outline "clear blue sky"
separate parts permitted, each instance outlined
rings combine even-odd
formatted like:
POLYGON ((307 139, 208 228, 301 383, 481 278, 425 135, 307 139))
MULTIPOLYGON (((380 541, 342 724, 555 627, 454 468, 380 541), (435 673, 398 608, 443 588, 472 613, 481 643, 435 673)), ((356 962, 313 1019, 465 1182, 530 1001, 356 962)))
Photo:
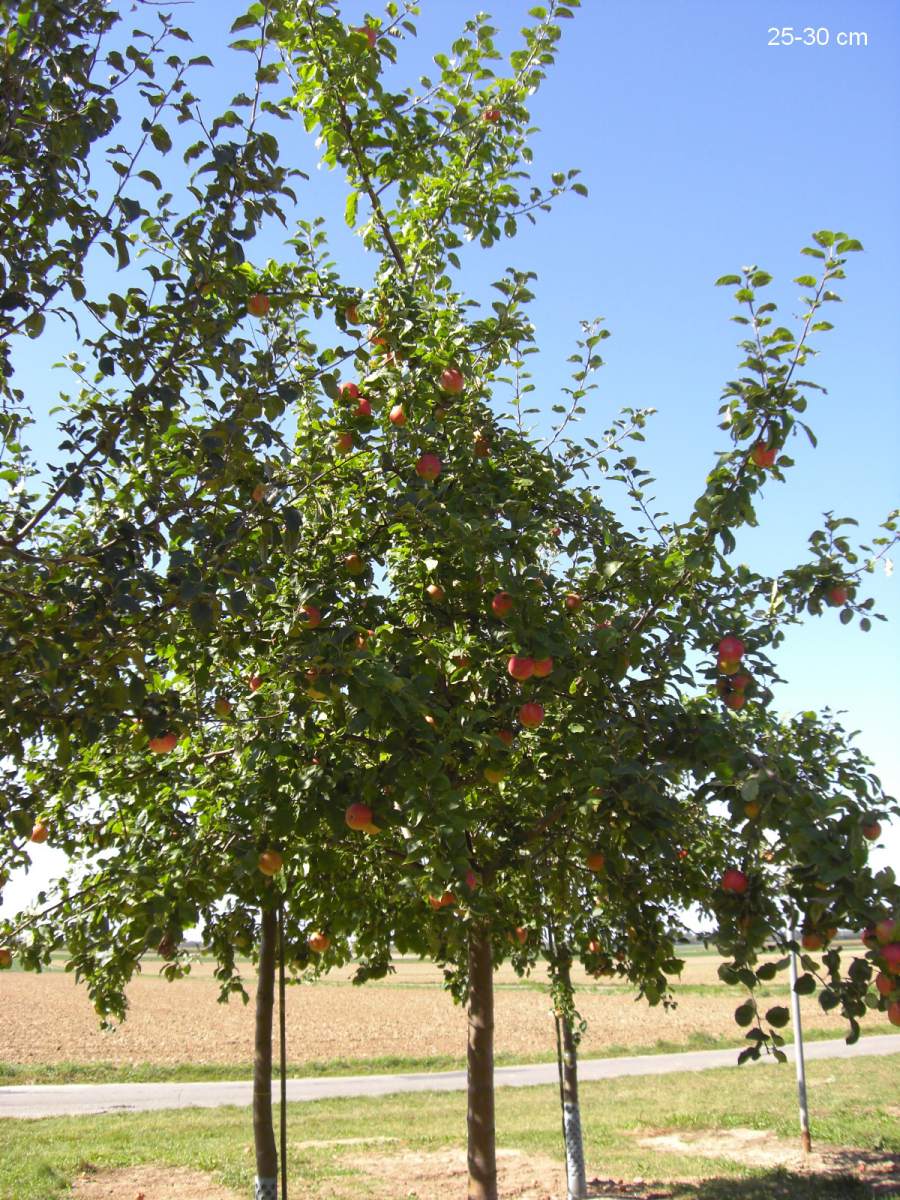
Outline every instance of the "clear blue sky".
MULTIPOLYGON (((798 438, 789 449, 798 462, 786 485, 768 484, 757 530, 740 539, 739 554, 756 568, 769 571, 799 561, 824 509, 857 517, 865 535, 900 501, 900 358, 896 290, 900 274, 900 8, 891 0, 787 2, 780 0, 589 0, 567 26, 558 64, 534 100, 536 176, 578 165, 591 192, 588 200, 570 197, 512 243, 466 259, 465 287, 480 297, 509 264, 537 271, 538 397, 549 409, 563 380, 580 319, 602 314, 613 335, 603 346, 606 365, 583 432, 599 433, 621 406, 658 408, 648 432, 643 464, 656 474, 659 506, 678 516, 686 513, 723 438, 715 415, 722 384, 737 374, 739 327, 727 320, 735 310, 728 291, 712 286, 718 276, 754 262, 776 276, 770 292, 784 320, 801 311, 800 289, 789 281, 812 263, 798 254, 814 228, 839 229, 863 241, 866 253, 850 256, 842 303, 827 314, 837 327, 817 342, 822 354, 805 372, 829 390, 812 396, 809 418, 820 440, 816 451, 798 438), (769 45, 771 26, 818 29, 827 46, 769 45), (838 34, 865 34, 866 44, 838 45, 838 34)), ((867 634, 841 626, 834 611, 792 633, 778 656, 779 672, 791 681, 776 693, 781 712, 828 707, 841 711, 889 789, 900 792, 899 581, 881 572, 864 583, 891 621, 867 634)), ((198 0, 172 11, 218 68, 198 74, 193 91, 223 107, 251 59, 223 51, 229 23, 244 5, 198 0)), ((312 181, 300 192, 303 214, 328 213, 338 257, 363 285, 369 273, 356 241, 342 226, 343 192, 338 175, 315 170, 314 150, 299 126, 277 125, 285 157, 312 171, 312 181)), ((464 0, 424 0, 417 44, 406 44, 390 82, 400 87, 428 68, 432 55, 445 49, 475 6, 464 0)), ((488 8, 509 47, 530 5, 517 0, 498 0, 488 8)), ((893 829, 876 860, 900 866, 900 830, 893 829)), ((28 356, 33 386, 46 385, 35 353, 28 356)), ((52 852, 39 847, 36 879, 45 877, 52 852)), ((348 24, 362 23, 364 9, 344 6, 348 24)), ((274 237, 259 255, 279 253, 274 237)))

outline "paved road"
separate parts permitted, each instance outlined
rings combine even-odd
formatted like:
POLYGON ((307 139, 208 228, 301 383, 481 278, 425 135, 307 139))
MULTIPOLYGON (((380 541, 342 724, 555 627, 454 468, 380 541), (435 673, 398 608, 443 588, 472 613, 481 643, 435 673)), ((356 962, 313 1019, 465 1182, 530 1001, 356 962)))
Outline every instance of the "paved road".
MULTIPOLYGON (((48 1116, 232 1105, 247 1106, 251 1103, 252 1085, 249 1080, 237 1082, 161 1083, 0 1087, 0 1117, 34 1118, 48 1116)), ((338 1097, 369 1096, 403 1092, 464 1090, 467 1081, 464 1070, 434 1073, 371 1075, 288 1080, 287 1091, 289 1101, 310 1101, 338 1097)), ((699 1070, 736 1065, 735 1049, 586 1060, 579 1062, 579 1079, 587 1080, 699 1070)), ((842 1040, 817 1041, 806 1043, 806 1059, 845 1058, 872 1055, 900 1054, 900 1035, 873 1035, 850 1047, 842 1040)), ((495 1081, 498 1086, 528 1086, 557 1082, 556 1063, 496 1068, 495 1081)))

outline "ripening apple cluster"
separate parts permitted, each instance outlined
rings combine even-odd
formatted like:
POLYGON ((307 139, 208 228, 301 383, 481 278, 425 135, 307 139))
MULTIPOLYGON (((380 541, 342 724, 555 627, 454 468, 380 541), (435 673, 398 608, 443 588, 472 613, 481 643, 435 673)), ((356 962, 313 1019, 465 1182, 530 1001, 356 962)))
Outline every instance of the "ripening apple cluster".
POLYGON ((887 1018, 893 1025, 900 1026, 900 914, 895 913, 878 921, 875 925, 868 928, 861 933, 861 940, 873 957, 879 970, 875 977, 875 987, 880 997, 887 1002, 887 1018))
POLYGON ((746 702, 745 691, 752 681, 751 676, 740 669, 745 652, 744 643, 737 637, 728 635, 719 642, 717 667, 720 673, 717 686, 723 702, 731 710, 740 710, 746 702))

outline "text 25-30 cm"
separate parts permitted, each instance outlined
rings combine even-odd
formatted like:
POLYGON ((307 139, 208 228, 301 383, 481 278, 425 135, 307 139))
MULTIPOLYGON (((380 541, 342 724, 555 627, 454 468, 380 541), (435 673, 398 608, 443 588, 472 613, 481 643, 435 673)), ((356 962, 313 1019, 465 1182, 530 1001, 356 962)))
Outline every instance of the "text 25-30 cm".
POLYGON ((832 44, 843 47, 861 47, 868 46, 868 33, 863 31, 840 31, 832 33, 828 27, 814 27, 808 26, 803 28, 787 27, 768 27, 768 46, 816 46, 823 47, 832 44))

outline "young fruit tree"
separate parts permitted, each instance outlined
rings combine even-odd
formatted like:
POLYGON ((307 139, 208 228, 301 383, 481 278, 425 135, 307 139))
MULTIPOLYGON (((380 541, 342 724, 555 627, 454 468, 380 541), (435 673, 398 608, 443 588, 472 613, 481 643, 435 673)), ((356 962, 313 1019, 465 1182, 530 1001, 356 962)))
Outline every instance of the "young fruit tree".
MULTIPOLYGON (((867 828, 896 811, 833 722, 777 719, 770 706, 784 628, 826 602, 868 622, 859 561, 834 520, 811 537, 809 560, 766 578, 735 562, 736 533, 763 516, 762 487, 784 480, 809 385, 796 377, 855 240, 820 230, 806 251, 817 263, 799 333, 775 325, 763 270, 728 276, 749 327, 741 378, 726 387, 722 414, 729 441, 684 520, 630 527, 613 503, 616 485, 645 510, 647 479, 632 453, 649 413, 629 410, 598 440, 572 438, 594 384, 604 329, 587 323, 561 418, 546 436, 529 427, 532 274, 509 268, 487 307, 465 291, 465 262, 580 185, 574 172, 531 183, 528 102, 553 61, 568 3, 536 11, 503 75, 489 18, 469 19, 434 77, 394 92, 384 80, 411 35, 416 6, 394 4, 356 28, 333 2, 255 4, 234 26, 251 69, 227 113, 206 120, 171 44, 184 36, 164 19, 157 39, 116 51, 114 16, 101 4, 60 26, 32 13, 10 56, 28 103, 40 106, 42 63, 70 58, 71 120, 95 94, 103 113, 65 164, 34 166, 26 137, 14 162, 35 193, 34 272, 22 275, 3 312, 24 310, 6 332, 41 339, 66 315, 77 314, 76 393, 61 395, 62 467, 41 465, 22 445, 26 397, 9 383, 7 458, 16 483, 3 516, 3 712, 10 730, 0 870, 21 866, 36 829, 70 856, 71 870, 36 912, 0 926, 0 941, 35 970, 63 945, 102 1017, 124 1017, 126 984, 154 946, 170 979, 190 969, 179 943, 200 922, 225 996, 245 993, 237 954, 252 948, 258 964, 255 1131, 257 1196, 275 1195, 277 1166, 270 1088, 275 969, 320 970, 356 955, 359 981, 387 973, 393 948, 437 958, 469 1013, 469 1198, 497 1196, 493 1095, 493 966, 507 956, 522 971, 536 960, 544 923, 557 932, 559 1011, 571 1013, 564 967, 571 956, 628 976, 652 1003, 669 1000, 679 910, 694 903, 716 916, 729 981, 754 990, 759 951, 782 931, 788 904, 818 930, 855 920, 887 935, 849 965, 832 949, 806 977, 855 1024, 868 1003, 891 1011, 893 990, 870 992, 873 963, 895 981, 889 913, 900 911, 894 876, 866 867, 867 828), (300 168, 280 166, 277 121, 302 125, 346 183, 346 215, 372 266, 363 285, 339 274, 300 168), (129 151, 111 150, 112 194, 94 196, 85 184, 92 147, 116 127, 115 89, 132 85, 151 112, 129 151), (270 216, 292 222, 285 261, 249 262, 270 216), (60 233, 58 195, 68 196, 87 234, 60 233), (110 294, 94 258, 111 253, 123 279, 110 294), (155 161, 181 153, 185 177, 155 161)), ((737 1012, 752 1031, 746 1055, 780 1045, 781 1014, 748 1001, 737 1012)), ((893 517, 868 559, 887 551, 893 517)))

